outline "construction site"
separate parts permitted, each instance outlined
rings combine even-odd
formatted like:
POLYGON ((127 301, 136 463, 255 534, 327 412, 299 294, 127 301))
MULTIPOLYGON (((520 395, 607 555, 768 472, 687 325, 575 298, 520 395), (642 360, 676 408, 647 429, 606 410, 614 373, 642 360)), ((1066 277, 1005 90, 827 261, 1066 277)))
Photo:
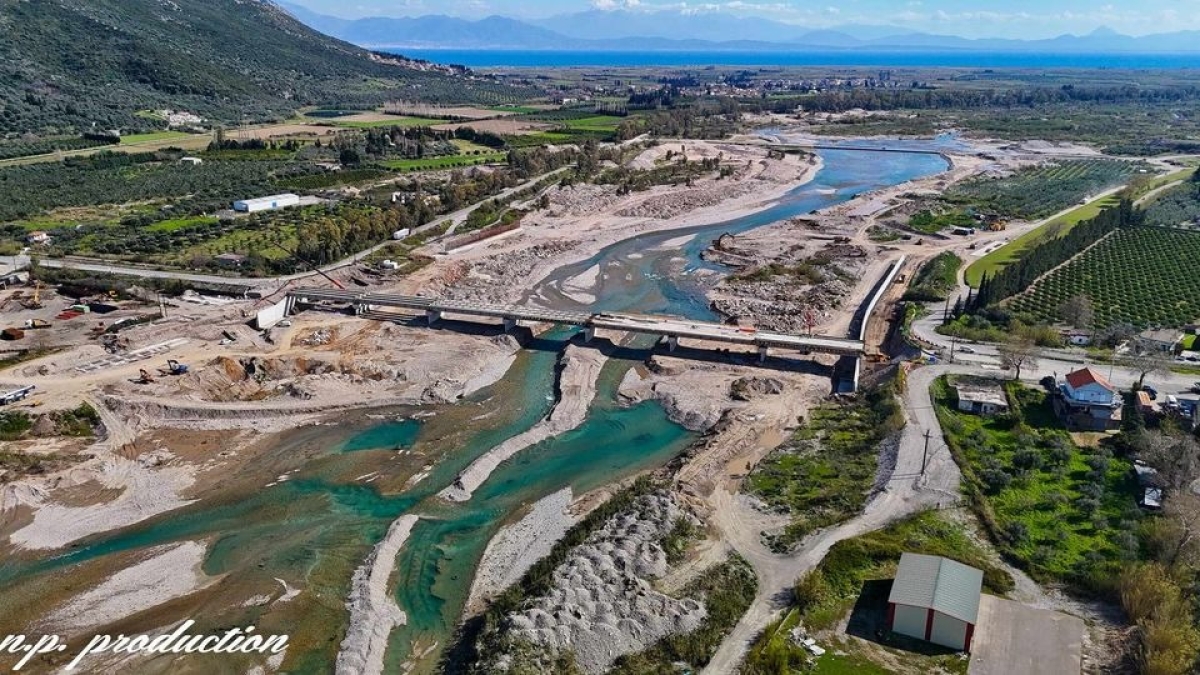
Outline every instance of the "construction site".
MULTIPOLYGON (((754 520, 743 504, 729 511, 742 477, 820 402, 849 395, 890 365, 885 345, 904 280, 930 255, 969 243, 962 239, 874 242, 866 234, 876 222, 853 211, 864 200, 893 200, 906 189, 969 176, 982 164, 968 153, 948 167, 940 154, 896 155, 897 175, 877 180, 871 163, 837 155, 863 178, 835 189, 820 182, 822 161, 794 155, 772 156, 753 146, 687 141, 686 153, 740 166, 732 191, 712 179, 626 195, 609 186, 549 187, 548 204, 506 235, 447 252, 436 238, 415 251, 433 261, 414 272, 357 260, 291 279, 227 279, 242 292, 214 292, 213 282, 170 296, 131 273, 111 286, 34 279, 0 291, 2 413, 13 416, 0 471, 0 549, 17 563, 13 573, 40 575, 42 595, 12 597, 0 609, 50 617, 75 631, 152 629, 171 623, 178 608, 213 604, 262 613, 261 625, 295 625, 294 642, 329 659, 382 659, 365 631, 395 615, 377 600, 353 601, 349 615, 321 599, 323 584, 349 598, 387 597, 390 574, 430 554, 439 560, 436 587, 446 608, 429 609, 430 583, 414 583, 397 590, 408 623, 391 623, 395 651, 429 664, 457 626, 476 576, 495 594, 536 560, 526 538, 496 545, 523 552, 478 566, 488 541, 535 502, 572 488, 570 514, 536 509, 528 533, 557 531, 600 503, 616 484, 648 471, 670 471, 678 492, 654 500, 655 508, 754 520), (45 575, 42 560, 60 550, 89 594, 45 575), (329 644, 329 625, 346 626, 345 642, 329 644), (171 569, 197 570, 171 585, 161 582, 171 569), (85 610, 97 602, 108 608, 95 619, 85 610), (137 568, 137 582, 119 576, 137 568)), ((695 565, 716 561, 730 549, 723 535, 695 565)), ((12 612, 3 610, 0 631, 21 629, 12 612)), ((633 161, 654 165, 666 148, 655 148, 633 161)), ((628 650, 643 643, 632 632, 620 638, 628 650)), ((682 615, 663 632, 693 625, 682 615)), ((610 661, 589 651, 593 666, 610 661)))

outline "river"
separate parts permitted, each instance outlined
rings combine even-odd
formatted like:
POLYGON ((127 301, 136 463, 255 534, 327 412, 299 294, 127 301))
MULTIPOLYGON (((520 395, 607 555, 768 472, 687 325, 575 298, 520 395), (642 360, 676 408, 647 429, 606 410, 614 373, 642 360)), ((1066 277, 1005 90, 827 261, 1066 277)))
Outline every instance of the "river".
MULTIPOLYGON (((289 478, 232 495, 218 503, 200 502, 123 531, 92 538, 54 558, 0 564, 0 596, 77 564, 191 538, 212 542, 202 570, 210 575, 227 574, 224 582, 258 589, 282 579, 303 590, 293 613, 279 615, 262 610, 202 605, 189 614, 201 627, 257 624, 260 632, 286 632, 294 636, 288 654, 292 672, 329 673, 347 618, 343 605, 351 574, 396 517, 409 512, 421 517, 397 559, 395 600, 408 616, 408 624, 393 631, 386 660, 391 673, 415 653, 421 653, 418 671, 431 671, 459 620, 476 564, 490 536, 519 508, 570 485, 577 495, 644 470, 663 465, 695 440, 695 435, 670 422, 657 403, 618 406, 616 392, 623 375, 641 356, 610 359, 602 371, 596 399, 582 427, 527 449, 500 467, 467 503, 447 503, 434 497, 464 466, 503 440, 524 431, 548 413, 553 401, 556 360, 574 330, 559 328, 539 336, 521 355, 502 381, 454 405, 432 407, 433 416, 420 423, 407 419, 417 410, 395 410, 389 420, 354 424, 352 433, 338 425, 303 429, 279 445, 277 470, 289 478), (356 478, 363 463, 421 462, 421 456, 439 458, 422 481, 404 490, 386 492, 356 478)), ((557 270, 532 293, 557 306, 574 304, 561 290, 562 282, 598 267, 594 292, 599 308, 712 319, 697 272, 711 267, 698 256, 711 240, 725 232, 741 232, 848 200, 861 192, 887 187, 946 169, 946 161, 937 155, 821 150, 824 166, 814 180, 793 190, 775 205, 737 219, 666 233, 641 235, 608 247, 589 259, 557 270)), ((955 141, 905 141, 904 146, 943 150, 955 141)))

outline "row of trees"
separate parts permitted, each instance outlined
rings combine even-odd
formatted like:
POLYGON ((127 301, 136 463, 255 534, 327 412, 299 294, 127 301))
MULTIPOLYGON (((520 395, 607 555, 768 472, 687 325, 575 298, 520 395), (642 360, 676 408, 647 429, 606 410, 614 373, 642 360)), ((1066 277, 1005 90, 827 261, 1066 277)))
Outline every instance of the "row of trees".
POLYGON ((1026 290, 1042 275, 1073 257, 1104 236, 1121 227, 1139 226, 1143 220, 1143 214, 1133 208, 1132 202, 1124 200, 1115 208, 1105 210, 1092 219, 1076 226, 1065 235, 1040 243, 1038 247, 1026 253, 1018 260, 992 275, 985 275, 982 279, 978 291, 971 297, 966 309, 971 312, 992 305, 1026 290))

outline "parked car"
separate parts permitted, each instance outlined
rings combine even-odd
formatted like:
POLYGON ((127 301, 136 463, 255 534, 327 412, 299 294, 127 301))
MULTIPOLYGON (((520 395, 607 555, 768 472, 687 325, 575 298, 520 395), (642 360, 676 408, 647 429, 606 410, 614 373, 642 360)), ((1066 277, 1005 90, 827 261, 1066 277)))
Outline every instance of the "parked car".
POLYGON ((959 348, 960 353, 975 354, 978 352, 974 348, 967 346, 963 346, 959 348))
POLYGON ((1143 385, 1142 389, 1147 393, 1151 401, 1157 400, 1158 393, 1156 389, 1148 385, 1143 385))

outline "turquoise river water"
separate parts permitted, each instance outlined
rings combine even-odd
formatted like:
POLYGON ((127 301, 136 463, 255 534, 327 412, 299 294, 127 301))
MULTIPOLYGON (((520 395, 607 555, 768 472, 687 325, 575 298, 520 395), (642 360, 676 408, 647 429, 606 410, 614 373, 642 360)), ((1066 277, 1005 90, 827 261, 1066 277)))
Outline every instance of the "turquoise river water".
MULTIPOLYGON (((389 495, 353 477, 355 463, 372 454, 394 456, 398 447, 414 453, 435 442, 435 424, 400 418, 357 425, 354 434, 313 432, 304 437, 305 457, 288 479, 217 503, 201 502, 120 532, 99 536, 47 560, 0 563, 0 594, 82 563, 175 541, 206 538, 212 543, 203 570, 250 581, 282 578, 316 596, 309 620, 325 622, 288 650, 297 672, 329 672, 346 618, 343 606, 351 572, 399 515, 416 512, 421 518, 397 559, 395 596, 409 623, 393 632, 387 657, 389 673, 417 652, 426 652, 421 670, 428 670, 458 622, 478 559, 497 527, 521 507, 569 485, 578 494, 669 461, 695 440, 695 435, 670 422, 656 403, 620 407, 616 394, 621 378, 644 354, 610 359, 602 372, 596 399, 582 427, 529 449, 502 465, 468 503, 449 504, 434 497, 470 462, 500 442, 531 427, 549 412, 553 400, 556 360, 575 330, 560 328, 538 336, 534 348, 523 351, 502 382, 452 406, 495 406, 500 398, 504 414, 482 415, 416 486, 389 495)), ((845 201, 860 193, 901 183, 946 169, 946 161, 938 155, 822 150, 824 166, 814 180, 795 189, 775 205, 741 218, 668 233, 644 235, 610 246, 586 261, 559 269, 534 293, 558 305, 573 306, 557 289, 557 283, 597 265, 604 271, 595 292, 599 308, 713 319, 695 272, 706 265, 698 255, 721 232, 741 232, 845 201), (695 235, 680 245, 682 235, 695 235)), ((956 142, 950 137, 927 141, 890 142, 889 146, 944 150, 956 142)), ((211 625, 242 625, 221 614, 227 607, 198 608, 211 625)))

